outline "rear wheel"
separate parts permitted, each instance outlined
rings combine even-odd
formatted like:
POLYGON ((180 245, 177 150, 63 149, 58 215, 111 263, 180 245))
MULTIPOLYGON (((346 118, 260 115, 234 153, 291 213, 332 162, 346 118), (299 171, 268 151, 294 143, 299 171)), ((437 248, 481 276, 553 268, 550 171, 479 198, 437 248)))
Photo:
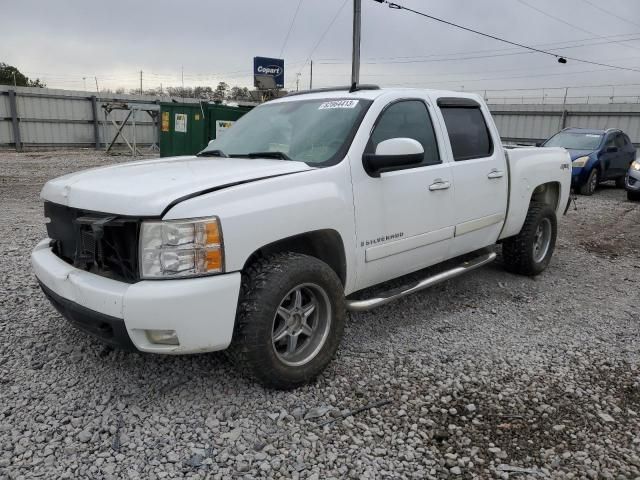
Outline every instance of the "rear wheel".
POLYGON ((640 201, 640 192, 637 192, 627 191, 627 197, 629 201, 640 201))
POLYGON ((233 340, 227 354, 240 370, 255 378, 267 387, 281 389, 292 389, 311 381, 327 366, 336 352, 342 336, 346 314, 342 283, 332 269, 317 258, 289 252, 258 259, 243 274, 242 288, 233 340))
POLYGON ((557 234, 557 223, 555 211, 548 204, 533 202, 530 206, 523 226, 519 234, 503 241, 502 246, 503 259, 506 270, 515 273, 532 276, 539 274, 548 266, 554 250, 557 234))
POLYGON ((599 183, 599 172, 595 167, 591 172, 585 184, 580 187, 580 194, 590 196, 594 193, 599 183))

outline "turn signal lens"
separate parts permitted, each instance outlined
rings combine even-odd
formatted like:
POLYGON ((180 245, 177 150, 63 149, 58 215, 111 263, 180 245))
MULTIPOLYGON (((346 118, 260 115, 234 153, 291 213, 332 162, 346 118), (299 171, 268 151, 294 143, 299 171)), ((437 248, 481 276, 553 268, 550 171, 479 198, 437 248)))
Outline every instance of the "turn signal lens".
POLYGON ((206 252, 205 264, 206 271, 212 271, 216 272, 221 271, 222 267, 222 251, 219 249, 214 249, 206 252))
POLYGON ((221 238, 219 226, 218 222, 213 222, 205 224, 206 242, 208 244, 215 244, 219 245, 221 242, 221 238))

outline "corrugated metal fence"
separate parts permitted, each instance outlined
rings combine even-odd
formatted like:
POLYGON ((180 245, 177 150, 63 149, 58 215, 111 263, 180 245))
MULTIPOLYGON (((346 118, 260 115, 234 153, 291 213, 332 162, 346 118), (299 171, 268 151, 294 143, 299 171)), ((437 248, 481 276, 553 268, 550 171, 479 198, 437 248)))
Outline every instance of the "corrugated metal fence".
POLYGON ((619 128, 629 135, 633 143, 640 145, 640 104, 630 104, 599 104, 561 105, 489 105, 498 129, 504 142, 531 144, 544 140, 565 127, 576 127, 600 129, 619 128))
MULTIPOLYGON (((130 112, 126 110, 105 111, 104 106, 118 102, 126 104, 135 109, 156 108, 160 101, 171 101, 171 97, 161 97, 138 95, 101 95, 85 92, 0 85, 0 147, 27 148, 41 148, 71 146, 102 148, 112 140, 117 130, 111 120, 122 122, 130 112)), ((158 121, 142 110, 134 110, 126 125, 122 129, 125 137, 131 142, 135 135, 137 145, 150 145, 158 143, 158 121)), ((125 145, 124 139, 120 136, 114 145, 125 145)), ((174 99, 181 102, 198 102, 193 99, 174 99)))
MULTIPOLYGON (((129 112, 115 109, 107 116, 103 106, 111 102, 121 102, 140 107, 172 100, 168 97, 160 97, 133 95, 99 95, 86 92, 19 87, 0 85, 0 147, 27 148, 42 148, 64 146, 76 146, 102 148, 114 137, 116 130, 110 119, 121 122, 129 112)), ((640 144, 640 104, 623 104, 538 105, 489 105, 504 142, 531 144, 545 139, 564 127, 619 128, 626 132, 635 144, 640 144)), ((135 121, 135 134, 138 145, 149 145, 157 143, 158 125, 145 111, 137 111, 135 121)), ((131 140, 134 134, 134 128, 130 120, 123 130, 126 137, 131 140)), ((193 99, 175 99, 176 101, 197 102, 193 99)), ((115 144, 124 145, 124 140, 120 137, 115 144)))

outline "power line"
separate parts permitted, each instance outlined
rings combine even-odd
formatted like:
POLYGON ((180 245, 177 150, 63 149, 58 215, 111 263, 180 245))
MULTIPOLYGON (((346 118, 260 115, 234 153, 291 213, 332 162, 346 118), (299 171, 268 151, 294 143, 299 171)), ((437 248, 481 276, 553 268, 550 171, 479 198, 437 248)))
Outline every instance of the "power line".
POLYGON ((540 87, 522 88, 500 89, 482 89, 489 92, 522 91, 547 90, 563 90, 566 88, 574 89, 585 88, 600 88, 623 87, 632 87, 640 86, 640 83, 624 83, 622 84, 607 84, 585 85, 573 85, 558 87, 540 87))
POLYGON ((282 58, 285 49, 290 35, 292 31, 293 27, 299 11, 303 0, 299 0, 293 17, 290 24, 288 31, 286 35, 282 46, 281 49, 279 57, 282 58))
POLYGON ((460 82, 469 83, 475 83, 485 81, 506 80, 528 78, 548 77, 592 73, 607 72, 613 69, 600 69, 596 70, 590 69, 592 70, 586 70, 569 72, 557 73, 517 75, 509 76, 474 78, 463 77, 433 82, 429 81, 407 82, 398 85, 423 85, 428 82, 430 84, 459 84, 460 82))
MULTIPOLYGON (((611 40, 603 42, 593 42, 595 40, 610 39, 620 37, 634 37, 636 38, 618 38, 617 41, 635 41, 639 40, 640 31, 635 33, 619 34, 600 37, 596 36, 568 41, 537 44, 533 44, 534 47, 546 47, 550 50, 555 50, 585 47, 613 43, 617 40, 611 40), (573 44, 577 42, 592 42, 594 43, 581 43, 574 45, 566 45, 573 44)), ((508 48, 473 50, 466 50, 463 52, 448 52, 441 54, 422 55, 414 56, 370 57, 364 59, 369 60, 404 59, 421 59, 446 56, 450 57, 454 55, 464 55, 480 53, 491 53, 514 52, 511 54, 533 53, 535 52, 522 52, 519 48, 513 47, 508 48)), ((316 60, 322 62, 340 61, 343 59, 335 58, 320 58, 316 60)))
POLYGON ((390 9, 405 10, 423 17, 463 30, 498 41, 539 53, 554 57, 561 63, 566 63, 567 59, 579 62, 621 70, 632 71, 640 73, 640 69, 636 69, 629 67, 616 66, 572 57, 564 56, 551 52, 508 40, 467 27, 406 7, 386 0, 372 0, 378 3, 388 4, 390 9))
POLYGON ((333 25, 348 2, 350 0, 344 0, 344 1, 321 36, 320 38, 311 51, 308 56, 303 67, 303 69, 311 58, 313 54, 322 42, 326 35, 330 30, 333 25))
POLYGON ((640 24, 631 21, 612 12, 602 8, 596 4, 589 0, 581 0, 584 2, 590 5, 594 8, 606 14, 632 25, 640 27, 640 24))
MULTIPOLYGON (((561 18, 556 16, 530 4, 524 0, 516 0, 521 4, 547 17, 557 21, 563 24, 591 35, 598 35, 594 33, 581 27, 571 23, 561 18)), ((620 45, 636 49, 638 47, 626 45, 620 42, 614 42, 620 45)))

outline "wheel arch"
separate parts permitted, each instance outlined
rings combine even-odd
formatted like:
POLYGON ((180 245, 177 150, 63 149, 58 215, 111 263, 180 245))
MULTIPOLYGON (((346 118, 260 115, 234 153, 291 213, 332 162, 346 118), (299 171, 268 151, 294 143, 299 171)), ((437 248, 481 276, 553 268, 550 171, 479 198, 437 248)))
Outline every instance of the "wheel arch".
POLYGON ((517 205, 511 204, 507 212, 507 220, 499 237, 499 241, 515 236, 521 231, 525 222, 526 216, 530 207, 534 203, 541 203, 549 205, 558 215, 564 210, 564 206, 560 203, 570 195, 566 186, 564 192, 561 182, 555 180, 542 183, 531 189, 531 194, 527 200, 525 196, 517 205))
POLYGON ((249 255, 243 266, 243 271, 257 258, 267 256, 271 254, 288 251, 308 255, 316 258, 327 264, 337 274, 344 287, 347 282, 347 262, 343 239, 337 230, 329 229, 324 229, 306 232, 283 238, 263 246, 259 248, 249 255))
POLYGON ((551 181, 538 185, 532 192, 529 202, 529 207, 533 202, 544 203, 552 207, 557 212, 561 195, 561 184, 557 181, 551 181))

